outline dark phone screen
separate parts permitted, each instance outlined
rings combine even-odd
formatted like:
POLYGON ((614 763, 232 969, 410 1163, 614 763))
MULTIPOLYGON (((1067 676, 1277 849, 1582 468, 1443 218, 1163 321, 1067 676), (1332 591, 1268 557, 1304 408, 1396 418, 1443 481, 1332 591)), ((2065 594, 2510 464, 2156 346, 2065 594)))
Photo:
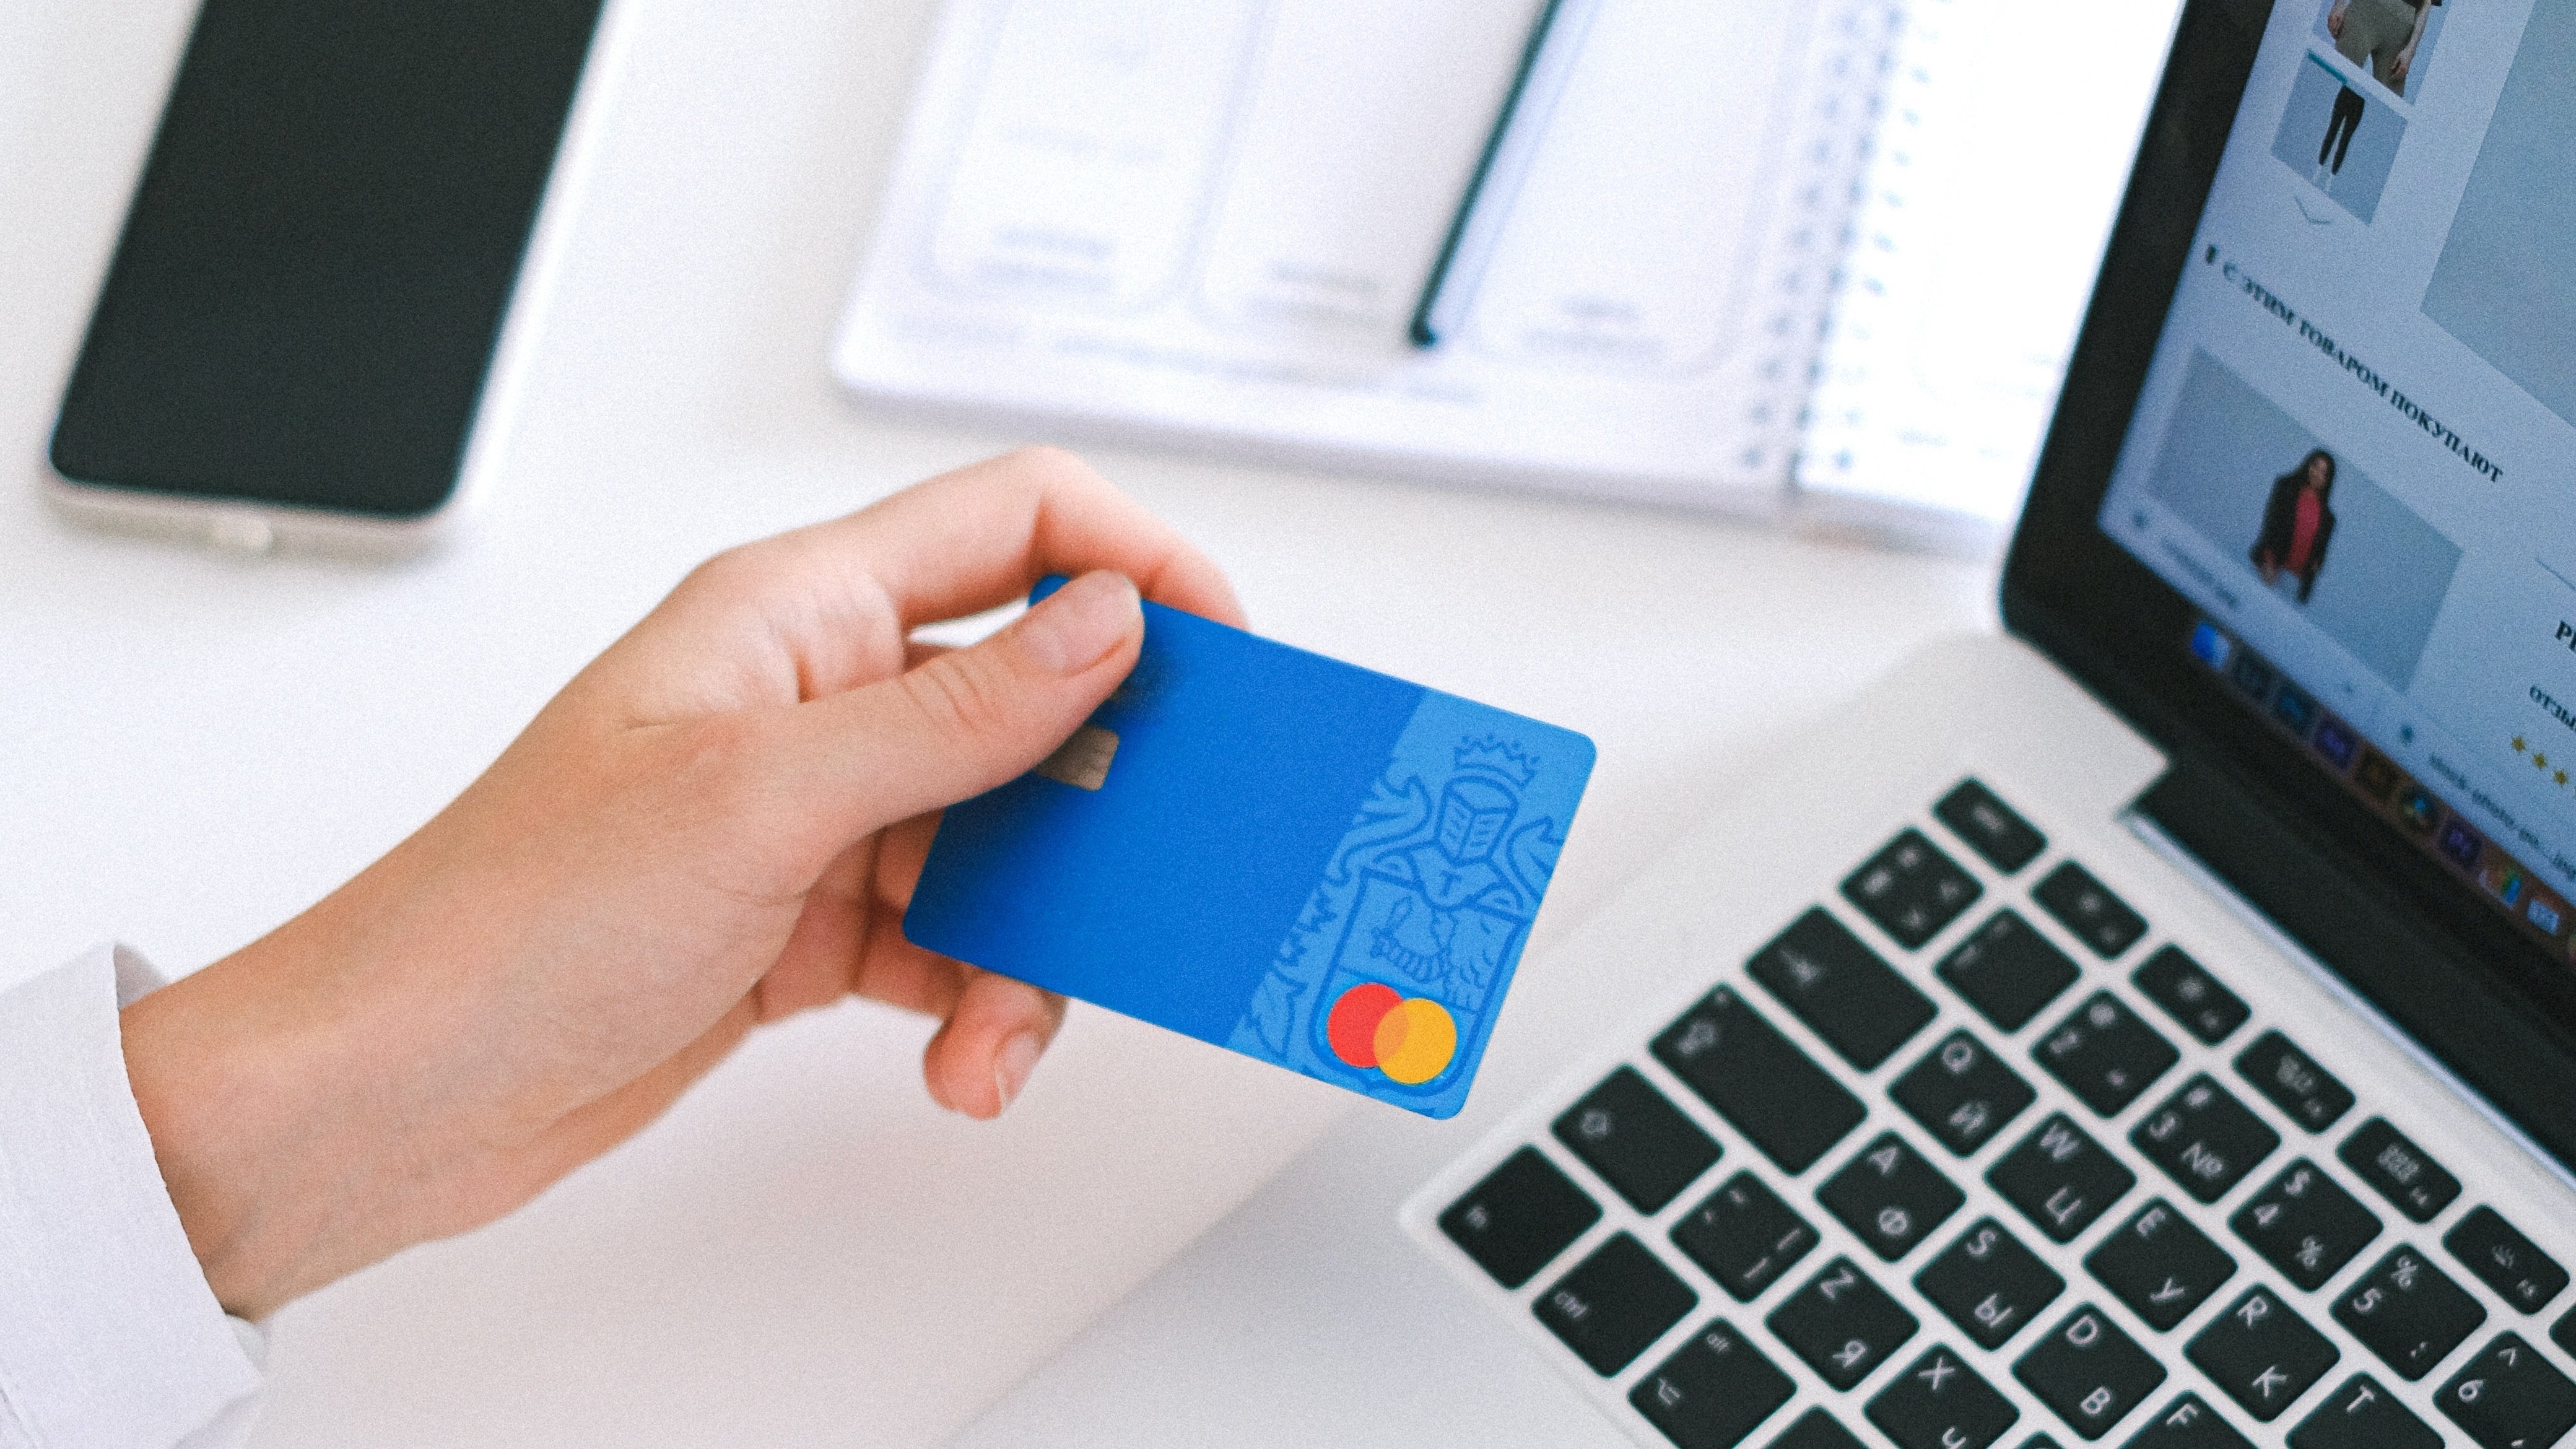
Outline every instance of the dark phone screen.
POLYGON ((603 0, 207 0, 197 20, 64 400, 51 451, 56 470, 76 481, 202 497, 301 505, 398 518, 431 512, 453 492, 475 410, 603 0))

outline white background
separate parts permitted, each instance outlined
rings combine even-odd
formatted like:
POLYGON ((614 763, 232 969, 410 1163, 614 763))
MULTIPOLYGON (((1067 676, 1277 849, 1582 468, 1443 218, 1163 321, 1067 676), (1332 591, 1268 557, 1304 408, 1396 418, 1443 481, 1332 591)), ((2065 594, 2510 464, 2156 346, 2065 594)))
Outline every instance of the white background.
MULTIPOLYGON (((45 430, 192 12, 182 0, 25 0, 0 9, 0 976, 39 969, 112 935, 183 971, 253 939, 390 846, 471 778, 555 687, 705 553, 844 509, 1023 438, 870 416, 834 393, 823 362, 931 16, 926 2, 638 0, 602 152, 530 372, 519 436, 489 507, 456 547, 402 567, 231 558, 84 532, 49 515, 38 494, 45 430)), ((850 1004, 760 1037, 653 1129, 500 1226, 403 1255, 281 1313, 262 1445, 919 1444, 950 1431, 1243 1195, 1353 1099, 1083 1007, 1007 1122, 983 1127, 938 1113, 917 1084, 923 1021, 850 1004)), ((1224 563, 1265 633, 1592 733, 1601 762, 1540 929, 1544 941, 1685 826, 1758 744, 1790 735, 1928 636, 1991 622, 1987 566, 1866 551, 1678 514, 1208 463, 1179 455, 1095 448, 1090 456, 1224 563)), ((1464 1145, 1424 1123, 1425 1174, 1464 1145)))

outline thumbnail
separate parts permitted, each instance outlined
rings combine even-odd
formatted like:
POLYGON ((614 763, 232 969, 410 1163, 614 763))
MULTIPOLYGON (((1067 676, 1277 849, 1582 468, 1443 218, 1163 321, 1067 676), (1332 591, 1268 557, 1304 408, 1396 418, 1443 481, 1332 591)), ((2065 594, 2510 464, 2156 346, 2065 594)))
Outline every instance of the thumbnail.
POLYGON ((2358 220, 2371 223, 2408 123, 2385 102, 2365 96, 2334 64, 2311 52, 2299 69, 2272 149, 2274 155, 2358 220))
POLYGON ((2418 95, 2441 31, 2445 8, 2444 0, 2320 0, 2315 35, 2320 42, 2331 46, 2346 60, 2392 94, 2413 100, 2418 95))
POLYGON ((2407 690, 2461 557, 2458 546, 2216 359, 2201 351, 2193 360, 2148 489, 2223 555, 2238 560, 2249 582, 2284 599, 2367 669, 2401 692, 2407 690))

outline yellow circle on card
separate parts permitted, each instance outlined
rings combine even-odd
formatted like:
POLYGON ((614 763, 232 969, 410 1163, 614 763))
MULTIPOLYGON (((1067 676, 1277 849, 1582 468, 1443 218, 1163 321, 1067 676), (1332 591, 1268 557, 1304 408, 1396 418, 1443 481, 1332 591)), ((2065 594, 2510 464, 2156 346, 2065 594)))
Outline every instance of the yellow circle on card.
POLYGON ((1428 1081, 1445 1069, 1455 1054, 1457 1035, 1453 1018, 1440 1004, 1427 999, 1412 997, 1389 1009, 1373 1035, 1378 1068, 1394 1082, 1411 1085, 1428 1081))

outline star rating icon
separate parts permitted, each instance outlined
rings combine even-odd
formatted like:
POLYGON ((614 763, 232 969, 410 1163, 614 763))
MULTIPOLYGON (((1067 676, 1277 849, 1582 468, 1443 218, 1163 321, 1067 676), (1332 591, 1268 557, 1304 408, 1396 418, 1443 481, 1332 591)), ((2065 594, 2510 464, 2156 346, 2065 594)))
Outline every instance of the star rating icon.
POLYGON ((2570 781, 2570 771, 2565 767, 2552 768, 2547 753, 2533 748, 2526 737, 2517 735, 2510 742, 2513 749, 2517 754, 2528 754, 2537 770, 2548 776, 2558 786, 2567 786, 2570 781))

